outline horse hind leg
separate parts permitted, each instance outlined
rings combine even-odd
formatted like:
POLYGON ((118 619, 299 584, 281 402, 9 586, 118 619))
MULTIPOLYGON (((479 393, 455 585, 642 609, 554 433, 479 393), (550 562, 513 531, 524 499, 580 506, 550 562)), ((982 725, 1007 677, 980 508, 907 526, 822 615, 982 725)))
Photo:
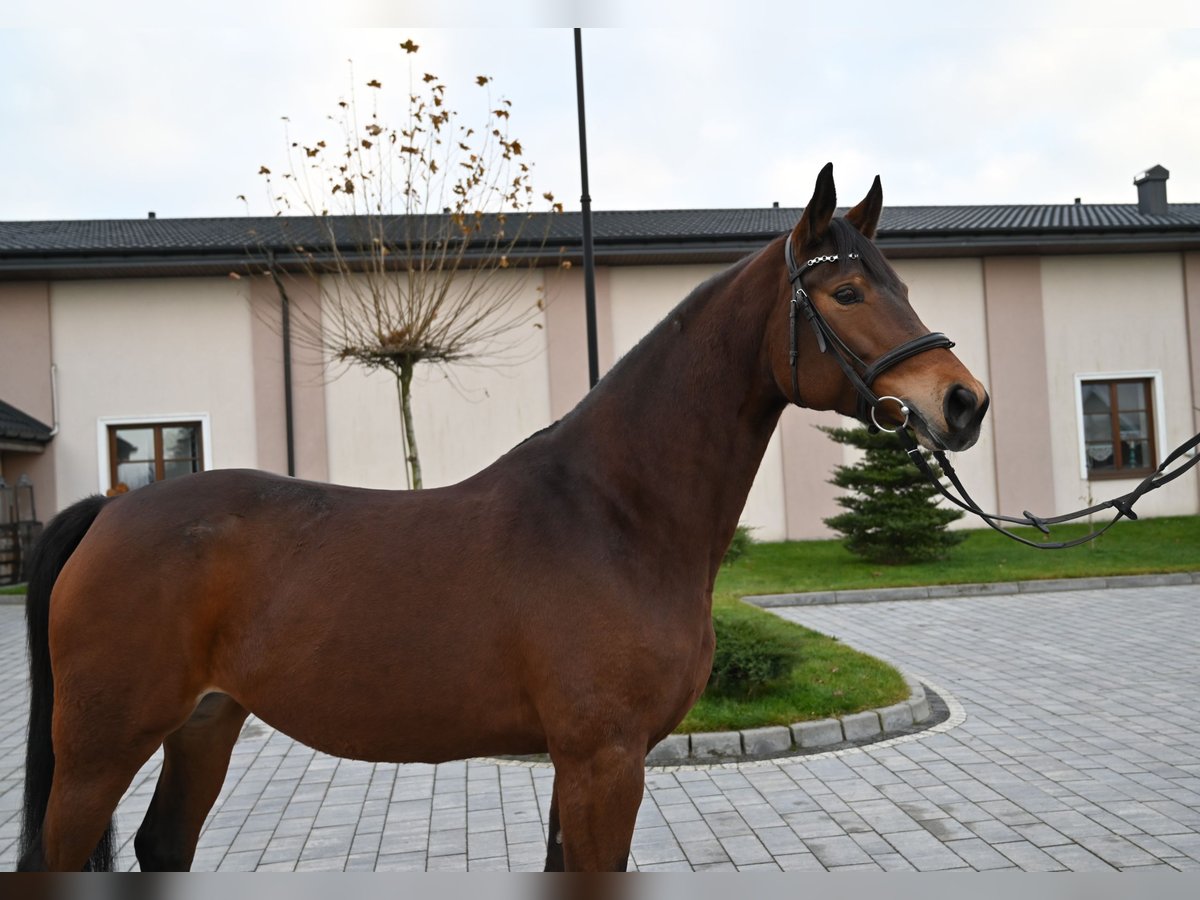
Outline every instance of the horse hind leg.
POLYGON ((54 770, 39 836, 20 861, 19 869, 45 869, 62 872, 77 872, 103 856, 104 869, 114 862, 107 850, 111 845, 111 826, 116 807, 137 772, 161 744, 168 729, 159 730, 145 721, 140 728, 121 714, 99 713, 100 703, 76 701, 75 696, 57 698, 53 725, 54 770))
POLYGON ((187 721, 165 739, 163 765, 152 800, 134 841, 135 852, 142 871, 186 871, 190 869, 201 828, 224 782, 232 751, 249 712, 227 695, 213 692, 205 696, 187 721))

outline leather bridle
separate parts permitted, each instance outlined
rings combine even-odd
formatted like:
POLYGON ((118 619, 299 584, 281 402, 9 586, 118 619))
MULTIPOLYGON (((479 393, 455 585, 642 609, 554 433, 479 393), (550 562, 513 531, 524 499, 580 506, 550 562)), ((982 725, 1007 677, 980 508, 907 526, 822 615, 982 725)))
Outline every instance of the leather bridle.
MULTIPOLYGON (((793 403, 800 405, 798 365, 798 342, 799 320, 801 314, 812 326, 819 349, 823 354, 832 348, 834 358, 858 394, 856 416, 875 430, 884 430, 877 421, 876 410, 884 400, 893 400, 899 405, 903 421, 899 428, 907 426, 909 409, 900 398, 888 395, 880 398, 872 389, 873 382, 883 373, 906 359, 931 349, 950 348, 956 345, 943 333, 929 333, 910 340, 887 351, 870 364, 863 361, 831 328, 813 303, 802 283, 804 274, 819 264, 839 261, 838 254, 810 258, 803 266, 797 265, 790 235, 785 242, 785 257, 793 290, 789 315, 790 331, 790 361, 793 403)), ((859 254, 849 253, 849 259, 857 259, 859 254)))
MULTIPOLYGON (((982 519, 993 529, 1018 542, 1037 549, 1061 549, 1079 545, 1099 537, 1122 518, 1138 519, 1132 505, 1142 496, 1176 479, 1200 462, 1200 433, 1194 436, 1170 453, 1156 470, 1125 495, 1061 516, 1041 517, 1024 510, 1020 518, 984 512, 970 496, 943 451, 931 451, 942 473, 961 496, 957 497, 944 487, 916 440, 909 423, 910 409, 901 398, 889 395, 879 396, 870 388, 877 376, 900 362, 927 350, 953 347, 954 343, 941 333, 929 333, 898 345, 867 364, 836 334, 816 308, 802 284, 804 274, 818 264, 839 261, 839 255, 818 256, 808 260, 802 266, 797 264, 790 234, 784 242, 789 281, 793 288, 789 314, 792 402, 801 407, 798 367, 798 333, 801 314, 811 324, 820 351, 824 353, 833 347, 833 356, 858 394, 856 416, 873 430, 895 431, 902 447, 918 469, 945 499, 982 519), (1036 528, 1046 536, 1050 536, 1049 527, 1112 509, 1116 513, 1108 523, 1084 536, 1066 541, 1033 541, 1016 534, 999 523, 1005 523, 1036 528), (877 408, 887 400, 896 401, 903 419, 893 430, 881 426, 876 417, 877 408), (1171 466, 1188 455, 1193 454, 1171 471, 1171 466)), ((849 259, 857 259, 859 254, 847 253, 849 259)))

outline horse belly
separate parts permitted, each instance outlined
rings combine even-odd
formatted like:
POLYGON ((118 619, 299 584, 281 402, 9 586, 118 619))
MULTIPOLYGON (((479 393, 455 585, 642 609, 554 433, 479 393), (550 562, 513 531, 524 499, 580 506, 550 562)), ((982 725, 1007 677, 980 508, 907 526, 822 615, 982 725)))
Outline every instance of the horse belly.
POLYGON ((400 629, 376 622, 308 629, 275 637, 250 666, 243 668, 226 691, 267 723, 310 747, 341 757, 385 762, 434 762, 493 754, 544 752, 545 739, 516 658, 490 639, 472 638, 471 632, 451 633, 418 620, 400 629))

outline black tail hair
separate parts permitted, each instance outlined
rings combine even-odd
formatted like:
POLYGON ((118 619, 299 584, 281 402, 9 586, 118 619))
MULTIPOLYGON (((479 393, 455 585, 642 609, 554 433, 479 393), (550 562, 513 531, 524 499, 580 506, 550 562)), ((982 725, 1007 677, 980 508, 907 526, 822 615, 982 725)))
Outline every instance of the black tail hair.
MULTIPOLYGON (((62 512, 49 523, 32 552, 27 586, 26 617, 30 675, 30 711, 27 742, 19 869, 43 868, 45 864, 41 843, 41 832, 52 783, 55 763, 51 732, 54 691, 48 640, 49 607, 51 591, 66 561, 74 552, 107 501, 106 497, 96 495, 81 500, 62 512)), ((86 867, 93 871, 113 871, 116 853, 115 831, 111 822, 86 867)))

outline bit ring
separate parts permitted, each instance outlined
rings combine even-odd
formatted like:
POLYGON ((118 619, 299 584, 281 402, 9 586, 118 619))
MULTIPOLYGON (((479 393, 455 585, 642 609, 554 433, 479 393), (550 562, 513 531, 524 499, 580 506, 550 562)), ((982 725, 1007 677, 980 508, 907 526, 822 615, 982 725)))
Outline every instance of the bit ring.
POLYGON ((870 414, 873 424, 881 431, 890 433, 894 433, 906 427, 907 427, 910 413, 910 409, 900 398, 890 395, 886 395, 878 398, 877 403, 871 407, 870 414), (893 428, 889 428, 885 427, 879 423, 876 414, 879 405, 886 400, 893 400, 899 405, 900 411, 903 415, 903 420, 900 424, 893 428))

